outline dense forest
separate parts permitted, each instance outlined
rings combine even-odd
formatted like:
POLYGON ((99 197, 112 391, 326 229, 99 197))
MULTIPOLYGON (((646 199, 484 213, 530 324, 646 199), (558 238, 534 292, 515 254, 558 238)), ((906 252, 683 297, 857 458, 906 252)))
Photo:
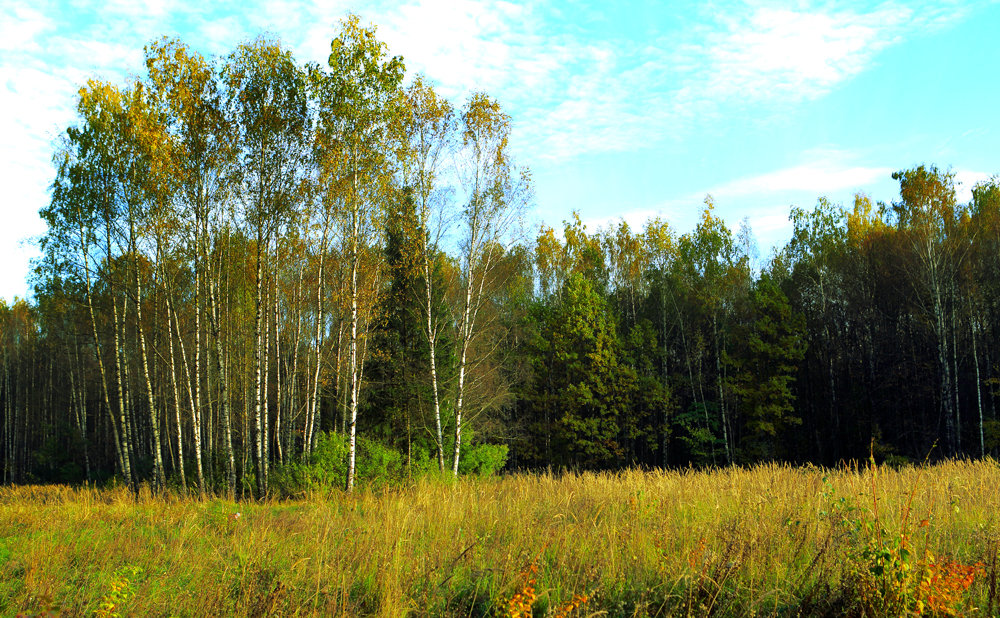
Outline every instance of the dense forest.
POLYGON ((421 77, 406 78, 404 64, 353 16, 332 43, 328 66, 299 63, 275 41, 255 39, 222 58, 208 60, 178 40, 161 39, 145 48, 146 74, 123 86, 92 80, 79 90, 77 119, 58 142, 32 301, 0 305, 0 462, 3 483, 107 481, 206 493, 265 496, 273 472, 310 458, 328 440, 344 445, 344 484, 352 489, 359 457, 396 457, 405 470, 451 474, 500 469, 614 469, 631 466, 729 465, 773 460, 831 465, 873 453, 882 460, 998 455, 1000 440, 996 403, 1000 368, 1000 178, 978 184, 968 204, 958 203, 952 173, 927 165, 898 172, 899 200, 885 205, 859 195, 847 206, 820 199, 812 210, 792 208, 793 235, 787 245, 761 260, 746 222, 735 233, 715 213, 709 196, 695 230, 680 232, 659 219, 589 231, 576 214, 560 228, 525 229, 522 217, 532 202, 531 174, 510 153, 511 119, 488 93, 474 94, 457 107, 421 77))

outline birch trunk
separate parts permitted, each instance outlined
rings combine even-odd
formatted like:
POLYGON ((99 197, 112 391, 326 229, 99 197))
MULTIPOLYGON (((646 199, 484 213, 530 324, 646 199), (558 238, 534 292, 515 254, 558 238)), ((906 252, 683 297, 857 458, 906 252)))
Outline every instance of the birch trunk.
POLYGON ((443 435, 440 408, 440 400, 437 375, 436 356, 437 325, 433 322, 432 288, 429 256, 425 246, 424 257, 424 268, 426 297, 427 329, 431 381, 433 397, 436 445, 438 450, 439 470, 445 472, 443 435))
POLYGON ((209 313, 213 338, 215 342, 216 351, 215 356, 217 373, 220 386, 220 408, 227 478, 227 491, 230 498, 235 497, 236 480, 235 457, 232 444, 232 433, 228 397, 228 380, 223 368, 223 351, 218 307, 216 286, 214 282, 209 283, 209 301, 210 309, 209 313))
MULTIPOLYGON (((123 441, 122 446, 125 464, 124 469, 127 481, 133 492, 137 492, 136 480, 131 472, 132 443, 125 399, 126 399, 122 376, 123 372, 121 338, 122 318, 119 314, 113 286, 109 275, 109 288, 113 313, 115 360, 118 400, 119 416, 122 429, 122 435, 123 441)), ((109 260, 111 255, 110 246, 110 236, 106 240, 107 255, 109 260)), ((110 234, 110 222, 107 222, 107 228, 110 234)))
POLYGON ((264 354, 263 365, 264 371, 262 389, 262 429, 262 437, 261 441, 262 451, 263 492, 262 497, 266 499, 268 488, 269 460, 269 390, 270 368, 270 339, 271 329, 266 318, 267 299, 265 295, 265 301, 262 307, 262 320, 264 327, 264 337, 263 348, 264 354))
POLYGON ((80 228, 80 232, 85 278, 85 292, 96 359, 98 364, 101 381, 103 400, 110 422, 117 460, 118 468, 125 477, 127 482, 131 476, 129 463, 123 454, 122 441, 110 401, 107 373, 103 361, 103 356, 97 329, 95 313, 92 298, 92 288, 89 264, 89 256, 86 246, 84 229, 80 228))
MULTIPOLYGON (((167 314, 168 325, 167 334, 170 369, 170 381, 173 394, 177 432, 176 439, 177 443, 178 461, 177 467, 181 482, 182 495, 187 495, 186 475, 184 465, 183 439, 181 405, 181 400, 176 372, 176 362, 173 339, 173 334, 171 330, 171 315, 169 295, 169 290, 164 290, 167 297, 168 316, 167 314)), ((160 272, 166 285, 165 273, 160 272)))
POLYGON ((254 352, 255 374, 254 409, 254 454, 256 489, 258 499, 263 499, 264 495, 263 452, 262 444, 263 440, 262 432, 263 426, 261 418, 262 412, 262 398, 263 394, 262 377, 263 370, 262 363, 263 342, 262 279, 262 268, 261 245, 265 242, 258 234, 257 243, 255 277, 256 296, 255 301, 255 316, 254 337, 255 343, 254 352))
MULTIPOLYGON (((357 350, 358 318, 358 292, 357 279, 358 257, 359 215, 356 202, 352 214, 352 228, 350 270, 351 316, 351 332, 349 346, 349 373, 350 377, 349 406, 350 415, 349 434, 349 457, 346 487, 347 492, 353 491, 355 478, 356 448, 357 399, 358 391, 357 350)), ((357 194, 357 174, 353 180, 355 201, 357 194)))
MULTIPOLYGON (((178 319, 172 302, 170 290, 165 293, 168 311, 168 321, 172 320, 175 335, 178 341, 181 359, 185 375, 185 381, 191 415, 196 468, 198 483, 199 495, 200 499, 204 499, 206 490, 203 469, 201 417, 194 395, 191 382, 191 374, 188 362, 183 339, 181 335, 178 319)), ((174 374, 173 364, 171 360, 172 370, 172 378, 176 384, 174 374)), ((178 398, 175 385, 175 399, 178 398)), ((171 338, 171 355, 173 354, 171 338)))
POLYGON ((312 382, 313 390, 308 413, 308 422, 309 430, 306 440, 308 446, 304 445, 304 449, 310 454, 315 445, 317 431, 316 426, 320 418, 320 378, 322 363, 322 347, 325 330, 323 326, 324 320, 324 300, 323 296, 325 259, 326 247, 330 217, 327 213, 324 217, 324 226, 320 244, 316 294, 317 310, 316 328, 314 337, 316 365, 312 382))
POLYGON ((977 318, 973 315, 970 319, 971 332, 972 352, 975 370, 975 381, 977 402, 978 416, 980 456, 984 458, 986 457, 985 447, 983 421, 983 410, 980 369, 977 348, 977 318))
POLYGON ((465 379, 466 365, 469 342, 471 310, 472 306, 473 270, 470 262, 469 275, 467 281, 462 323, 460 334, 462 342, 458 370, 458 380, 455 413, 455 434, 452 471, 454 477, 458 477, 462 432, 462 419, 465 379))
MULTIPOLYGON (((276 274, 273 302, 273 319, 275 354, 276 405, 274 433, 275 446, 277 453, 278 460, 283 463, 284 459, 281 438, 281 420, 283 408, 282 403, 281 356, 280 340, 279 317, 279 305, 278 298, 279 294, 278 283, 278 278, 276 274)), ((280 258, 278 262, 280 265, 280 258)))
MULTIPOLYGON (((300 412, 298 405, 299 382, 298 375, 299 343, 301 339, 302 313, 302 291, 304 271, 304 258, 300 262, 296 295, 296 325, 295 336, 292 343, 292 367, 290 375, 291 383, 289 390, 289 413, 286 448, 289 457, 292 456, 291 428, 295 418, 300 412)), ((303 453, 305 446, 303 444, 303 453)))
MULTIPOLYGON (((140 345, 141 358, 146 389, 150 420, 150 428, 153 436, 154 478, 154 488, 161 491, 165 485, 165 473, 163 463, 159 424, 149 368, 146 341, 142 320, 142 288, 138 270, 138 263, 135 244, 133 239, 132 245, 134 282, 136 289, 136 322, 140 345)), ((134 239, 134 223, 130 222, 131 235, 134 239)))
POLYGON ((715 367, 717 374, 717 387, 719 400, 720 416, 727 463, 732 463, 732 450, 728 434, 728 422, 725 403, 723 387, 723 377, 720 362, 720 349, 718 340, 719 336, 717 328, 717 318, 713 312, 712 319, 713 337, 715 356, 715 367))

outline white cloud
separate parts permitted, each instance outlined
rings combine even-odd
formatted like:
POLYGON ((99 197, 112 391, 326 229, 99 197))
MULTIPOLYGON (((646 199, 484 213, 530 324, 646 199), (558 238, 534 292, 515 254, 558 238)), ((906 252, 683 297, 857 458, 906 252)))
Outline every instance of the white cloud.
POLYGON ((752 100, 789 99, 799 100, 819 96, 840 82, 864 70, 878 52, 896 39, 902 25, 912 22, 912 13, 909 9, 885 6, 868 13, 858 14, 849 10, 835 12, 799 11, 787 9, 759 8, 747 17, 729 20, 724 30, 710 34, 697 51, 711 58, 707 70, 702 76, 704 91, 710 97, 741 97, 752 100))
MULTIPOLYGON (((706 186, 702 189, 666 199, 652 207, 638 207, 626 210, 615 216, 587 218, 588 227, 602 227, 624 219, 634 229, 641 229, 645 221, 654 216, 664 217, 678 233, 687 233, 697 225, 707 195, 712 197, 716 214, 722 217, 735 233, 741 220, 745 217, 762 248, 779 246, 788 240, 793 226, 788 219, 791 204, 807 207, 821 196, 845 200, 858 191, 870 191, 884 187, 894 168, 865 165, 860 162, 860 155, 847 151, 824 149, 815 149, 801 153, 799 164, 752 176, 738 178, 706 186)), ((986 175, 963 175, 959 173, 959 179, 979 180, 986 175)))
POLYGON ((0 10, 0 51, 11 52, 16 50, 23 51, 38 51, 38 36, 53 27, 53 21, 35 8, 25 4, 12 4, 0 10))
POLYGON ((715 198, 737 198, 756 195, 793 192, 808 192, 818 196, 832 192, 857 189, 883 179, 892 173, 893 168, 852 165, 834 160, 817 160, 755 176, 742 178, 727 182, 709 191, 715 198))
POLYGON ((955 173, 956 200, 961 204, 968 204, 972 199, 972 190, 976 184, 986 181, 992 178, 993 174, 968 170, 960 170, 955 173))
MULTIPOLYGON (((363 21, 379 25, 378 37, 406 59, 409 74, 422 71, 458 104, 470 90, 485 89, 515 114, 515 144, 522 158, 565 164, 578 156, 635 150, 702 131, 734 107, 753 106, 754 118, 768 118, 791 104, 820 97, 872 66, 883 50, 917 33, 946 26, 967 15, 971 3, 887 2, 861 7, 807 0, 788 3, 731 0, 703 5, 715 10, 688 16, 681 26, 667 22, 669 11, 643 25, 641 38, 615 37, 567 14, 587 11, 584 7, 502 1, 384 0, 359 8, 363 21)), ((278 36, 302 60, 324 62, 339 21, 351 7, 349 0, 254 0, 245 4, 217 4, 194 0, 119 0, 98 4, 83 1, 7 0, 0 8, 0 154, 0 173, 9 189, 2 215, 31 219, 0 228, 0 262, 14 264, 17 239, 37 232, 40 223, 33 214, 47 199, 52 138, 72 120, 75 91, 91 75, 121 82, 129 73, 141 73, 142 46, 155 36, 180 34, 197 50, 207 54, 225 54, 237 43, 263 31, 278 36)), ((785 191, 808 191, 812 194, 862 186, 886 172, 885 168, 811 159, 805 163, 752 178, 738 179, 712 187, 720 202, 785 191)), ((702 194, 665 204, 661 211, 696 212, 702 194)), ((763 215, 755 228, 775 224, 763 215)), ((13 289, 0 283, 0 295, 11 295, 13 289)), ((599 11, 629 10, 606 6, 599 11)))

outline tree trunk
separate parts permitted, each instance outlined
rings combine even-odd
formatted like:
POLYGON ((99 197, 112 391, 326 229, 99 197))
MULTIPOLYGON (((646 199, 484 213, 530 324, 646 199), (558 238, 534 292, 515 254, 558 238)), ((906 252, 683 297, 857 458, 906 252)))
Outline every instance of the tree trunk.
MULTIPOLYGON (((358 288, 357 281, 358 259, 359 229, 359 214, 355 203, 355 209, 353 213, 350 267, 351 317, 351 330, 349 348, 350 397, 349 402, 350 419, 349 430, 349 458, 346 485, 347 492, 353 491, 355 476, 356 452, 356 429, 358 405, 358 357, 357 353, 358 333, 358 288)), ((357 177, 355 173, 354 180, 354 194, 356 200, 357 190, 357 177)))
POLYGON ((209 283, 209 301, 210 309, 209 313, 216 352, 215 356, 217 373, 220 386, 220 407, 224 446, 228 496, 232 499, 235 495, 236 483, 235 457, 232 442, 232 431, 228 398, 228 378, 223 365, 223 351, 216 285, 213 281, 209 283))
MULTIPOLYGON (((174 330, 180 349, 180 354, 184 370, 186 387, 190 409, 193 434, 193 441, 195 452, 195 460, 198 482, 199 498, 204 500, 206 488, 203 467, 201 417, 192 388, 191 379, 191 374, 176 312, 173 305, 170 290, 166 290, 166 297, 168 316, 168 324, 172 320, 174 330)), ((175 386, 175 399, 179 399, 177 393, 175 372, 173 359, 171 361, 171 376, 175 386)), ((173 354, 173 341, 171 337, 171 357, 173 354)), ((196 303, 196 316, 199 311, 196 303)), ((201 343, 197 340, 196 345, 201 343)))
POLYGON ((945 419, 946 437, 949 455, 957 455, 957 445, 955 421, 951 388, 951 372, 948 360, 948 349, 943 311, 943 305, 939 288, 935 286, 933 293, 933 307, 937 340, 938 363, 940 372, 940 401, 945 419))
POLYGON ((720 348, 718 340, 719 336, 717 326, 717 321, 715 313, 713 311, 712 320, 713 337, 715 356, 715 367, 717 374, 717 386, 719 401, 720 415, 727 463, 732 463, 732 450, 728 434, 728 422, 725 403, 723 387, 723 378, 720 361, 720 348))
POLYGON ((321 374, 323 337, 325 333, 324 322, 324 272, 326 247, 330 217, 327 213, 324 217, 323 231, 319 251, 319 256, 316 293, 317 311, 315 334, 315 351, 316 365, 313 380, 313 390, 308 413, 308 425, 309 429, 304 446, 304 452, 311 452, 315 444, 317 431, 316 426, 320 418, 320 378, 321 374))
POLYGON ((262 398, 263 394, 262 377, 263 369, 262 364, 263 348, 264 344, 263 340, 262 275, 262 243, 267 242, 258 235, 257 241, 255 277, 255 293, 254 357, 255 369, 254 414, 253 458, 255 465, 256 494, 258 499, 264 499, 263 449, 262 398))
MULTIPOLYGON (((122 356, 123 352, 120 332, 123 317, 119 315, 117 303, 114 294, 114 289, 111 283, 112 277, 109 273, 109 294, 113 310, 114 343, 119 415, 122 431, 123 442, 122 447, 125 464, 124 469, 127 481, 133 492, 137 492, 136 480, 132 474, 130 464, 132 456, 132 441, 130 437, 129 419, 126 410, 125 394, 122 376, 123 371, 122 362, 122 356)), ((111 256, 110 247, 110 237, 107 241, 107 254, 109 261, 111 256)), ((110 222, 107 227, 110 234, 110 222)))
MULTIPOLYGON (((165 473, 163 465, 159 423, 149 368, 146 341, 142 319, 142 289, 138 269, 138 258, 134 241, 132 240, 133 267, 134 280, 136 291, 136 322, 140 345, 141 358, 146 388, 147 402, 149 408, 150 426, 153 436, 154 480, 154 486, 156 490, 162 490, 165 486, 165 473)), ((134 223, 130 221, 131 235, 134 240, 134 223)))
MULTIPOLYGON (((180 476, 182 495, 187 495, 186 473, 184 467, 183 434, 182 426, 181 401, 176 372, 176 362, 171 324, 172 312, 170 308, 171 302, 169 298, 170 294, 169 289, 165 290, 168 313, 167 333, 170 369, 170 381, 173 394, 177 432, 176 436, 178 457, 177 469, 180 476)), ((165 272, 161 271, 165 288, 167 285, 165 272)), ((200 469, 199 471, 199 482, 200 480, 200 469)))
POLYGON ((78 344, 74 338, 73 352, 74 350, 74 357, 70 367, 70 379, 71 407, 75 409, 75 416, 78 430, 80 434, 83 453, 84 457, 86 477, 88 484, 92 479, 89 444, 87 426, 86 395, 85 384, 82 364, 80 360, 78 344), (74 381, 74 365, 79 372, 80 378, 79 386, 74 381))
POLYGON ((972 357, 973 356, 975 372, 975 385, 977 401, 980 456, 986 458, 983 423, 984 420, 981 387, 981 381, 979 360, 977 350, 977 324, 978 320, 976 315, 970 316, 972 357))
POLYGON ((467 261, 468 269, 462 320, 460 326, 461 348, 458 369, 458 380, 455 411, 455 434, 452 470, 453 476, 458 477, 462 431, 462 417, 467 355, 472 325, 472 297, 474 286, 474 262, 473 253, 476 242, 476 231, 473 227, 469 257, 467 261))
POLYGON ((437 324, 433 321, 433 309, 432 276, 426 240, 423 252, 423 259, 426 297, 426 315, 427 319, 426 332, 428 337, 430 370, 434 410, 436 446, 438 450, 439 470, 443 473, 445 467, 443 438, 436 361, 437 324))
POLYGON ((110 423, 117 459, 118 467, 128 483, 130 483, 131 473, 129 463, 124 455, 128 451, 123 449, 123 444, 110 402, 107 374, 103 360, 102 350, 96 324, 96 320, 92 297, 92 289, 89 265, 89 257, 86 245, 84 231, 81 227, 80 233, 85 277, 85 290, 87 306, 90 319, 92 337, 94 345, 95 354, 100 373, 103 399, 110 423))
MULTIPOLYGON (((284 406, 282 406, 281 356, 280 337, 279 312, 279 281, 276 273, 273 303, 273 321, 275 357, 276 405, 275 414, 274 439, 278 460, 283 463, 284 459, 281 437, 281 419, 284 406)), ((277 263, 281 264, 279 256, 277 263)))
MULTIPOLYGON (((291 384, 289 390, 289 412, 286 447, 286 451, 291 458, 292 454, 291 428, 295 418, 300 412, 298 404, 299 382, 298 374, 299 344, 301 339, 302 323, 302 293, 305 256, 300 260, 298 280, 296 292, 296 325, 295 334, 292 344, 292 366, 290 374, 291 384)), ((306 447, 303 443, 303 453, 306 447)))

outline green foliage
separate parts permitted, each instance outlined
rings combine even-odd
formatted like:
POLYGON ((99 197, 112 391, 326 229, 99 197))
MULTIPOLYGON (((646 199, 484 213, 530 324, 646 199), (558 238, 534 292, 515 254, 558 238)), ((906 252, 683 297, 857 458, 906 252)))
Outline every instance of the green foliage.
POLYGON ((993 419, 983 421, 984 445, 988 452, 994 452, 1000 448, 1000 421, 993 419))
POLYGON ((489 477, 500 471, 506 464, 509 450, 507 445, 499 444, 488 444, 482 443, 473 445, 463 450, 459 466, 460 474, 467 475, 471 474, 482 477, 489 477))
MULTIPOLYGON (((306 462, 292 462, 275 468, 271 475, 271 485, 275 492, 284 496, 293 496, 308 493, 328 493, 343 487, 346 479, 349 448, 348 436, 338 433, 319 433, 314 448, 306 462)), ((399 452, 364 437, 357 437, 357 483, 374 489, 399 481, 404 477, 403 457, 399 452)))
POLYGON ((737 347, 725 358, 733 373, 729 381, 730 390, 738 397, 743 414, 745 432, 739 447, 743 461, 755 461, 782 456, 781 441, 787 427, 801 424, 801 419, 794 414, 794 397, 791 386, 806 350, 804 317, 793 310, 787 298, 770 275, 763 273, 751 292, 745 310, 747 314, 736 333, 737 347))
POLYGON ((129 601, 133 598, 135 593, 132 587, 133 583, 144 574, 144 568, 136 566, 125 566, 115 570, 107 589, 94 613, 98 618, 119 618, 124 614, 120 612, 126 612, 129 601))
POLYGON ((636 383, 635 371, 620 363, 621 345, 617 336, 617 327, 605 299, 596 291, 593 282, 574 272, 561 292, 559 301, 542 315, 543 323, 532 350, 535 379, 531 394, 533 418, 542 420, 541 429, 548 434, 552 444, 548 453, 553 463, 584 468, 606 467, 622 460, 624 454, 620 440, 620 422, 625 417, 636 383))
POLYGON ((685 459, 695 465, 704 466, 715 462, 716 455, 724 446, 723 441, 717 435, 718 425, 717 416, 712 406, 706 406, 698 402, 693 402, 688 409, 676 414, 672 419, 672 434, 679 445, 684 450, 681 454, 685 459))
MULTIPOLYGON (((347 472, 348 438, 341 433, 319 433, 317 443, 307 462, 291 462, 277 467, 271 472, 270 485, 276 495, 285 497, 336 493, 343 488, 347 472)), ((409 462, 405 453, 362 436, 357 438, 356 483, 362 488, 381 489, 423 476, 433 475, 438 472, 436 454, 424 446, 413 446, 409 462)), ((507 445, 485 444, 481 443, 472 445, 463 451, 459 473, 486 477, 495 474, 505 466, 508 452, 507 445)))

